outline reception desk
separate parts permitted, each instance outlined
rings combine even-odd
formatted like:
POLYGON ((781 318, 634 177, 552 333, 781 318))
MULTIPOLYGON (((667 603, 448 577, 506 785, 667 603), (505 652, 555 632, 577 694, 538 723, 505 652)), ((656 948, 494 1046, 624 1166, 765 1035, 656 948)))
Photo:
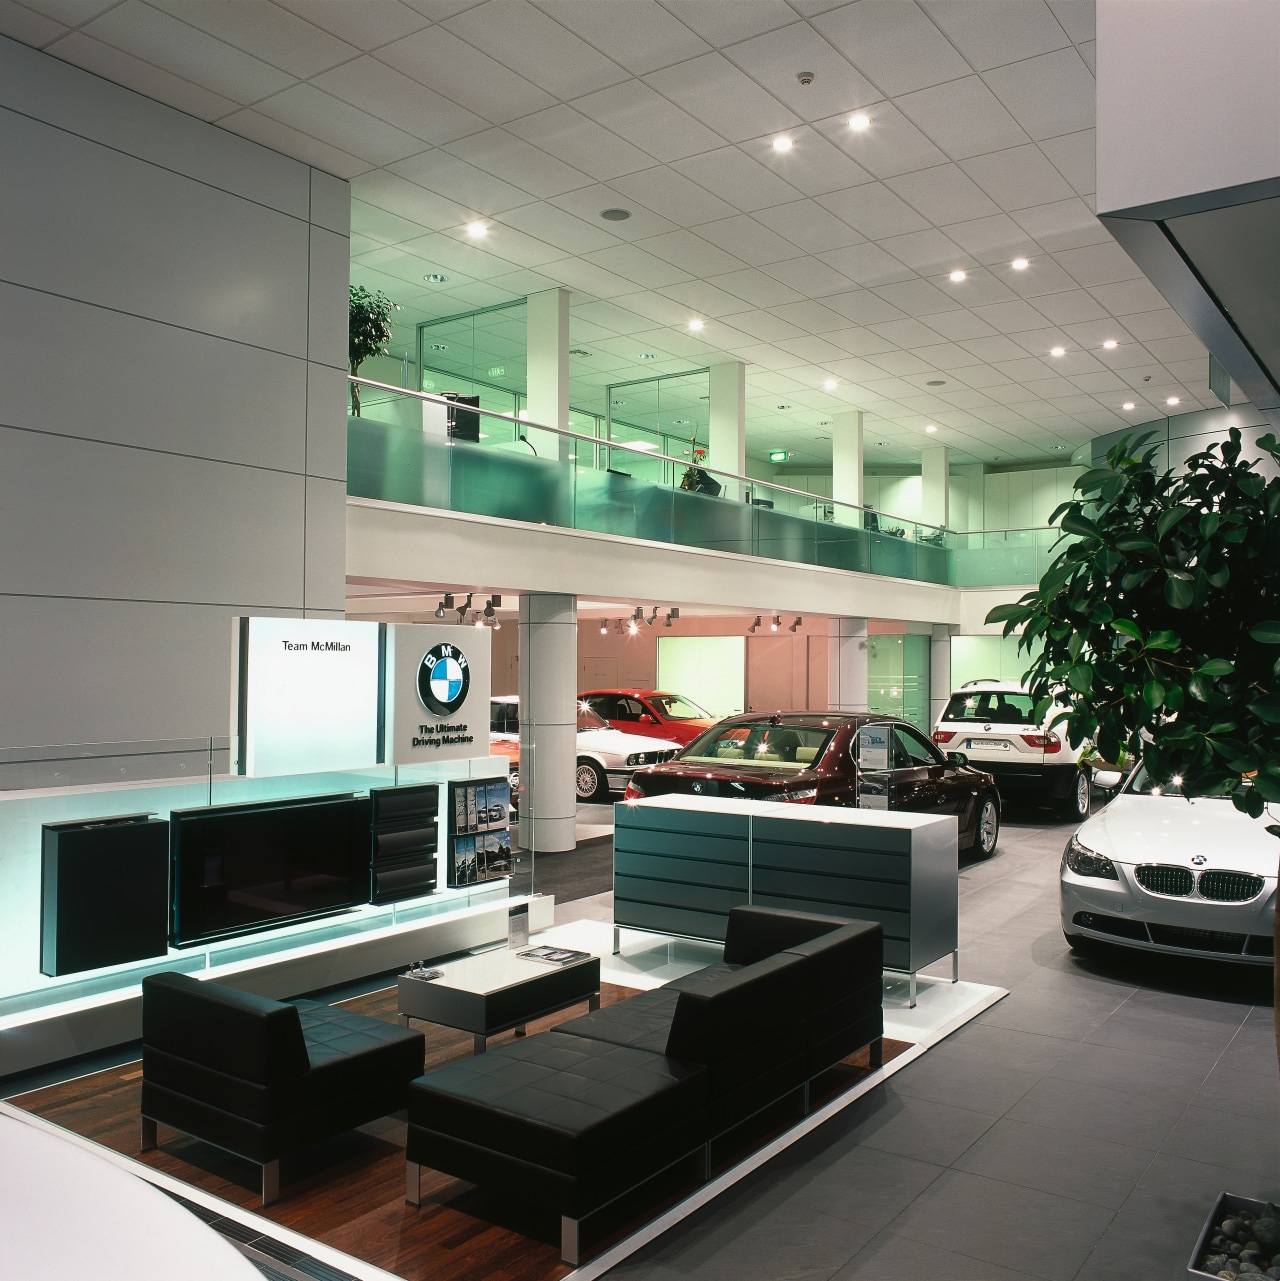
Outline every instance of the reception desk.
POLYGON ((883 926, 885 967, 911 974, 913 1001, 916 972, 952 953, 954 960, 958 946, 958 887, 957 818, 951 816, 680 796, 663 796, 615 805, 614 905, 615 951, 620 928, 723 942, 730 908, 746 903, 878 921, 883 926))

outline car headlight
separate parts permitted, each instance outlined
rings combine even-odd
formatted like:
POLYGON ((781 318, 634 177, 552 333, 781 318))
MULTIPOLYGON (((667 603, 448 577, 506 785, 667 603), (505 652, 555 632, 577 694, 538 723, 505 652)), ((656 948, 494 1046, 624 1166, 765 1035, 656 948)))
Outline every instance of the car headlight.
POLYGON ((1068 843, 1064 852, 1063 861, 1070 870, 1080 876, 1115 880, 1119 879, 1117 869, 1111 860, 1090 849, 1073 836, 1068 843))
POLYGON ((646 753, 631 753, 626 759, 626 766, 632 767, 647 764, 646 753))

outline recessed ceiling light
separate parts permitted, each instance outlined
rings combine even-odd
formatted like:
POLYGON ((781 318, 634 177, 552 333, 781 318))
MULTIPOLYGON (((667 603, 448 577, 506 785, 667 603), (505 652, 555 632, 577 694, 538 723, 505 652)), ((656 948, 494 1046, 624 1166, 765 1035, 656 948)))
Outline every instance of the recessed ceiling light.
POLYGON ((1132 410, 1136 407, 1134 402, 1124 402, 1122 406, 1123 410, 1132 410))
POLYGON ((592 354, 588 350, 580 348, 574 348, 569 351, 570 356, 571 355, 582 357, 588 357, 592 354))
POLYGON ((929 434, 933 434, 937 432, 938 429, 936 425, 930 424, 925 427, 925 432, 929 434))
POLYGON ((1104 341, 1102 345, 1105 350, 1112 350, 1117 348, 1118 344, 1117 340, 1109 339, 1104 341))
POLYGON ((793 143, 792 139, 784 135, 774 138, 772 145, 774 150, 778 152, 786 152, 793 148, 793 143))
POLYGON ((1176 397, 1168 397, 1165 403, 1170 406, 1177 406, 1180 402, 1180 398, 1176 397))
POLYGON ((690 424, 690 420, 684 419, 676 419, 672 421, 674 425, 681 425, 681 426, 690 424))
POLYGON ((614 399, 609 403, 613 406, 620 406, 626 404, 625 400, 621 399, 614 399))
POLYGON ((657 359, 657 355, 654 353, 640 353, 639 358, 642 361, 651 361, 657 359))
POLYGON ((926 383, 927 386, 940 386, 945 385, 946 380, 936 379, 934 380, 928 380, 926 383))
POLYGON ((488 227, 484 222, 478 221, 474 221, 466 225, 465 232, 473 238, 481 238, 488 234, 488 227))
POLYGON ((424 280, 429 283, 438 284, 446 283, 449 278, 447 275, 439 273, 431 273, 424 276, 424 280))
POLYGON ((435 343, 429 345, 427 349, 433 351, 444 351, 448 350, 448 344, 435 343))
POLYGON ((832 438, 828 435, 820 435, 822 434, 816 436, 816 440, 821 441, 830 441, 832 438))
POLYGON ((1065 353, 1065 348, 1061 346, 1055 346, 1050 351, 1050 355, 1056 357, 1062 357, 1065 353))
POLYGON ((1012 269, 1020 271, 1027 269, 1029 265, 1028 259, 1020 257, 1012 261, 1011 265, 1012 269))
POLYGON ((1064 452, 1068 449, 1065 444, 1056 444, 1050 447, 1051 451, 1059 453, 1064 452))
POLYGON ((888 442, 883 440, 874 442, 876 446, 880 447, 887 446, 888 442))
POLYGON ((777 404, 776 408, 779 410, 790 410, 793 406, 787 403, 777 404))
POLYGON ((819 426, 832 426, 832 420, 820 420, 818 423, 819 426))
POLYGON ((951 272, 949 278, 952 282, 957 283, 963 282, 967 278, 967 274, 964 270, 956 269, 951 272))
POLYGON ((600 215, 601 218, 608 221, 623 221, 628 219, 632 216, 630 210, 619 208, 610 208, 602 211, 600 215))
POLYGON ((837 380, 833 379, 828 379, 824 381, 824 389, 829 390, 833 390, 837 388, 838 384, 837 380))
POLYGON ((688 327, 691 331, 696 332, 701 331, 704 327, 704 322, 699 319, 689 320, 688 327))
POLYGON ((871 126, 871 118, 865 113, 859 112, 850 117, 848 123, 851 130, 859 132, 866 131, 871 126))

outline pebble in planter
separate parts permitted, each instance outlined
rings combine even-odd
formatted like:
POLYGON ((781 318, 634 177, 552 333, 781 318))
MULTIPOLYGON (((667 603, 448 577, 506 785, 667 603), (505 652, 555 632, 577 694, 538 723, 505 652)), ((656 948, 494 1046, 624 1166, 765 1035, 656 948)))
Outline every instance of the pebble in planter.
POLYGON ((1228 1281, 1244 1277, 1257 1277, 1280 1281, 1280 1208, 1267 1202, 1262 1212, 1256 1215, 1249 1211, 1232 1211, 1223 1217, 1197 1265, 1197 1270, 1206 1275, 1228 1281))

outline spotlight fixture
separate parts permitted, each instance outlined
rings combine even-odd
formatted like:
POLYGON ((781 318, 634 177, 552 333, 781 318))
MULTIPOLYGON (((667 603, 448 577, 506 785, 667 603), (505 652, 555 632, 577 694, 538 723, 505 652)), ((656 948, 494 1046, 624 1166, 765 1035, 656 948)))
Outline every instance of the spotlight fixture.
POLYGON ((632 216, 631 211, 621 208, 610 208, 601 211, 600 217, 604 220, 611 221, 623 221, 628 219, 632 216))
POLYGON ((449 278, 447 275, 440 273, 431 273, 423 276, 424 282, 435 284, 442 284, 447 282, 449 278))
POLYGON ((481 629, 486 625, 483 617, 478 610, 473 613, 473 623, 474 627, 481 629))
POLYGON ((495 618, 492 624, 492 628, 494 631, 501 630, 502 625, 500 619, 495 618))
POLYGON ((1011 262, 1012 269, 1019 271, 1026 270, 1029 265, 1028 259, 1020 257, 1011 262))
POLYGON ((457 611, 460 623, 465 621, 466 614, 470 610, 472 602, 472 593, 468 593, 466 600, 462 605, 457 607, 457 611))
POLYGON ((704 327, 704 322, 699 319, 693 319, 688 322, 688 328, 693 332, 700 332, 704 327))
POLYGON ((652 361, 657 359, 656 353, 649 353, 640 353, 638 358, 642 361, 652 361))
POLYGON ((434 616, 438 619, 443 619, 445 616, 445 605, 443 599, 434 612, 434 616))
POLYGON ((635 608, 631 619, 636 622, 642 621, 643 617, 643 607, 638 605, 635 608))
POLYGON ((870 128, 871 120, 867 113, 859 112, 849 118, 848 125, 850 129, 856 132, 863 132, 870 128))
POLYGON ((1168 397, 1165 403, 1169 406, 1177 406, 1180 402, 1180 397, 1168 397))
POLYGON ((967 279, 967 273, 963 270, 957 269, 950 272, 949 279, 954 283, 960 283, 967 279))
POLYGON ((637 620, 633 619, 628 622, 627 629, 629 635, 634 636, 638 633, 638 625, 637 620))
POLYGON ((1135 403, 1130 401, 1131 402, 1124 402, 1122 406, 1123 410, 1133 410, 1135 407, 1135 403))
POLYGON ((652 627, 657 619, 659 612, 659 607, 655 604, 652 609, 652 614, 646 621, 647 626, 652 627))
POLYGON ((1104 341, 1102 345, 1105 350, 1112 350, 1116 349, 1118 345, 1118 341, 1113 339, 1109 339, 1104 341))
POLYGON ((930 424, 925 427, 925 432, 928 434, 932 434, 936 433, 938 429, 936 425, 930 424))
POLYGON ((828 379, 824 381, 824 389, 829 391, 837 389, 838 384, 837 380, 833 379, 828 379))
POLYGON ((482 238, 488 234, 488 227, 483 221, 474 221, 466 225, 465 230, 467 235, 477 239, 482 238))
POLYGON ((762 618, 758 615, 748 629, 748 633, 754 633, 761 626, 762 618))
POLYGON ((621 618, 617 620, 615 631, 616 635, 621 636, 625 634, 623 621, 621 618))
POLYGON ((495 614, 493 599, 488 599, 484 607, 483 616, 487 619, 492 619, 495 614))
POLYGON ((772 620, 770 626, 771 631, 776 632, 781 627, 781 616, 775 615, 772 620))
POLYGON ((1065 353, 1065 348, 1061 346, 1056 346, 1051 349, 1049 354, 1054 357, 1062 357, 1065 353))
POLYGON ((784 135, 774 138, 772 145, 774 150, 780 153, 784 153, 790 151, 794 145, 792 139, 784 135))
POLYGON ((601 635, 606 635, 608 630, 608 621, 602 619, 600 625, 599 630, 601 635))
POLYGON ((788 630, 794 633, 802 623, 802 616, 796 616, 793 622, 790 626, 788 630))

